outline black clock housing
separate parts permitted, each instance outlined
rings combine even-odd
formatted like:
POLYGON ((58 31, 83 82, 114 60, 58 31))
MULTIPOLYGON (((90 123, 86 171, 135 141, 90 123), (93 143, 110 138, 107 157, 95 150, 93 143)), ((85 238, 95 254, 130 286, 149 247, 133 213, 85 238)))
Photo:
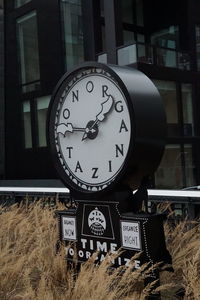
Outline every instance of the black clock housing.
MULTIPOLYGON (((162 157, 165 145, 166 129, 166 118, 162 100, 157 89, 149 78, 141 72, 132 68, 113 65, 107 65, 94 62, 88 62, 80 65, 64 75, 58 83, 53 93, 48 111, 47 126, 47 136, 48 146, 51 152, 53 161, 60 178, 76 198, 87 199, 98 199, 112 191, 119 186, 125 181, 131 181, 137 186, 143 178, 154 173, 158 166, 162 157), (65 160, 63 149, 67 148, 65 144, 62 150, 61 143, 61 138, 64 144, 69 135, 70 139, 74 131, 81 131, 83 128, 75 128, 73 123, 69 123, 72 108, 65 105, 65 101, 77 102, 77 105, 83 101, 81 97, 82 92, 77 92, 78 88, 73 90, 77 81, 81 87, 81 80, 85 84, 89 97, 94 86, 90 83, 95 79, 98 85, 98 76, 102 76, 104 81, 106 77, 116 89, 117 93, 121 93, 124 98, 124 104, 127 108, 128 115, 127 120, 130 120, 130 128, 122 123, 124 131, 130 130, 129 142, 127 147, 127 151, 123 161, 113 177, 104 184, 85 184, 83 170, 78 156, 74 167, 76 173, 81 173, 82 178, 78 178, 73 173, 65 160), (70 92, 74 95, 72 100, 66 100, 70 92), (63 122, 63 114, 67 122, 63 122), (87 82, 83 81, 87 77, 87 82)), ((98 125, 94 124, 95 120, 87 120, 94 123, 86 122, 84 136, 94 143, 97 142, 100 126, 106 126, 106 122, 98 125)), ((111 116, 106 116, 111 122, 116 112, 112 112, 109 106, 109 101, 113 101, 112 108, 116 102, 115 94, 109 94, 105 87, 103 96, 108 96, 101 104, 101 111, 94 117, 98 118, 103 110, 107 109, 106 112, 111 116)), ((69 146, 66 158, 71 159, 74 146, 69 146)), ((97 178, 98 170, 94 166, 92 176, 97 178)), ((98 91, 94 94, 95 99, 102 96, 98 91)), ((80 138, 80 148, 84 142, 80 138)), ((77 155, 81 156, 83 152, 80 151, 77 155)), ((79 113, 76 120, 81 119, 79 113)), ((90 158, 82 157, 83 161, 90 158)), ((91 108, 85 106, 86 111, 91 108)), ((113 161, 112 169, 115 166, 113 161)), ((111 162, 109 167, 111 171, 111 162)))

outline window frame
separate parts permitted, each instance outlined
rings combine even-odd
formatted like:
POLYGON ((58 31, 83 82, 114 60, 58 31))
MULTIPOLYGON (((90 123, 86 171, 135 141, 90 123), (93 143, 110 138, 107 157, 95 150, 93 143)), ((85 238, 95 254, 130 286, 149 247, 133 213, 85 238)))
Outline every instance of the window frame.
MULTIPOLYGON (((40 61, 40 57, 38 35, 38 21, 37 12, 36 10, 32 10, 27 13, 17 18, 16 19, 16 28, 17 48, 17 56, 19 64, 18 67, 18 81, 21 88, 23 94, 28 92, 24 92, 23 89, 24 87, 29 86, 36 83, 40 83, 41 79, 40 72, 40 68, 41 64, 40 61), (26 68, 24 56, 24 48, 21 48, 21 44, 22 44, 23 47, 23 42, 21 43, 21 39, 22 41, 24 37, 21 35, 20 37, 20 31, 18 35, 18 20, 20 19, 24 20, 29 19, 27 18, 31 16, 35 16, 36 18, 36 32, 37 42, 38 60, 39 78, 35 80, 26 82, 22 82, 24 81, 23 77, 26 77, 26 68), (19 37, 19 41, 18 39, 19 37)), ((19 30, 21 30, 20 28, 19 26, 19 30)))

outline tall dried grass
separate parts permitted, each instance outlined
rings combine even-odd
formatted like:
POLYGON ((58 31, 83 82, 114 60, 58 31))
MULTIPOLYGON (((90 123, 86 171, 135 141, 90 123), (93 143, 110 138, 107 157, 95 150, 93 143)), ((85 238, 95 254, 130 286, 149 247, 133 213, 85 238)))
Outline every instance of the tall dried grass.
POLYGON ((45 207, 41 207, 41 203, 40 202, 27 206, 23 205, 19 206, 15 205, 7 209, 1 208, 0 222, 0 300, 37 300, 41 299, 48 300, 79 300, 92 300, 145 299, 152 288, 156 291, 160 291, 163 299, 181 299, 177 292, 182 288, 185 292, 184 299, 200 299, 200 227, 198 222, 194 223, 185 221, 173 226, 168 223, 165 225, 167 246, 173 258, 174 273, 170 273, 165 271, 161 272, 161 284, 157 289, 155 283, 145 287, 143 285, 144 274, 148 275, 148 268, 145 272, 146 266, 133 272, 131 266, 126 269, 121 268, 109 273, 108 271, 109 259, 107 259, 98 267, 93 263, 94 257, 81 267, 81 271, 77 274, 75 270, 66 267, 65 256, 65 251, 63 247, 57 255, 55 251, 58 230, 57 225, 57 221, 54 217, 54 212, 55 208, 45 207))

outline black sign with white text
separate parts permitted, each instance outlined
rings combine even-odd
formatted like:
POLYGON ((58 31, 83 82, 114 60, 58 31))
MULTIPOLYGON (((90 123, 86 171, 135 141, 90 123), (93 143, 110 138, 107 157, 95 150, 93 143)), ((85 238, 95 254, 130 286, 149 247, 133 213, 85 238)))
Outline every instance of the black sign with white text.
POLYGON ((95 202, 77 201, 78 208, 57 212, 60 221, 60 238, 65 244, 68 250, 67 255, 67 260, 72 261, 77 257, 79 262, 85 262, 96 251, 98 251, 97 263, 103 261, 107 253, 115 253, 120 249, 122 250, 120 255, 113 262, 113 266, 117 267, 121 265, 128 265, 132 257, 137 253, 141 252, 139 258, 135 260, 135 268, 139 268, 143 263, 149 263, 152 265, 157 262, 161 262, 170 263, 169 253, 166 249, 163 228, 163 215, 145 215, 129 213, 125 214, 120 214, 117 202, 95 202))

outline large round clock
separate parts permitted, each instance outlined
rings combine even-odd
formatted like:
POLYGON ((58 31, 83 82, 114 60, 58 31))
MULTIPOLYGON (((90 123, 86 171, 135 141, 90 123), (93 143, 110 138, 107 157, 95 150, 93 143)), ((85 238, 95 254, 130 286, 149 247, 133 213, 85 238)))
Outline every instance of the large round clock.
POLYGON ((48 143, 52 153, 55 166, 61 178, 71 191, 86 198, 94 197, 110 191, 115 185, 131 175, 135 176, 135 180, 153 172, 157 166, 163 152, 165 130, 163 109, 158 92, 150 80, 143 74, 136 70, 115 66, 108 66, 92 62, 84 64, 64 75, 59 82, 53 94, 48 115, 48 143))

